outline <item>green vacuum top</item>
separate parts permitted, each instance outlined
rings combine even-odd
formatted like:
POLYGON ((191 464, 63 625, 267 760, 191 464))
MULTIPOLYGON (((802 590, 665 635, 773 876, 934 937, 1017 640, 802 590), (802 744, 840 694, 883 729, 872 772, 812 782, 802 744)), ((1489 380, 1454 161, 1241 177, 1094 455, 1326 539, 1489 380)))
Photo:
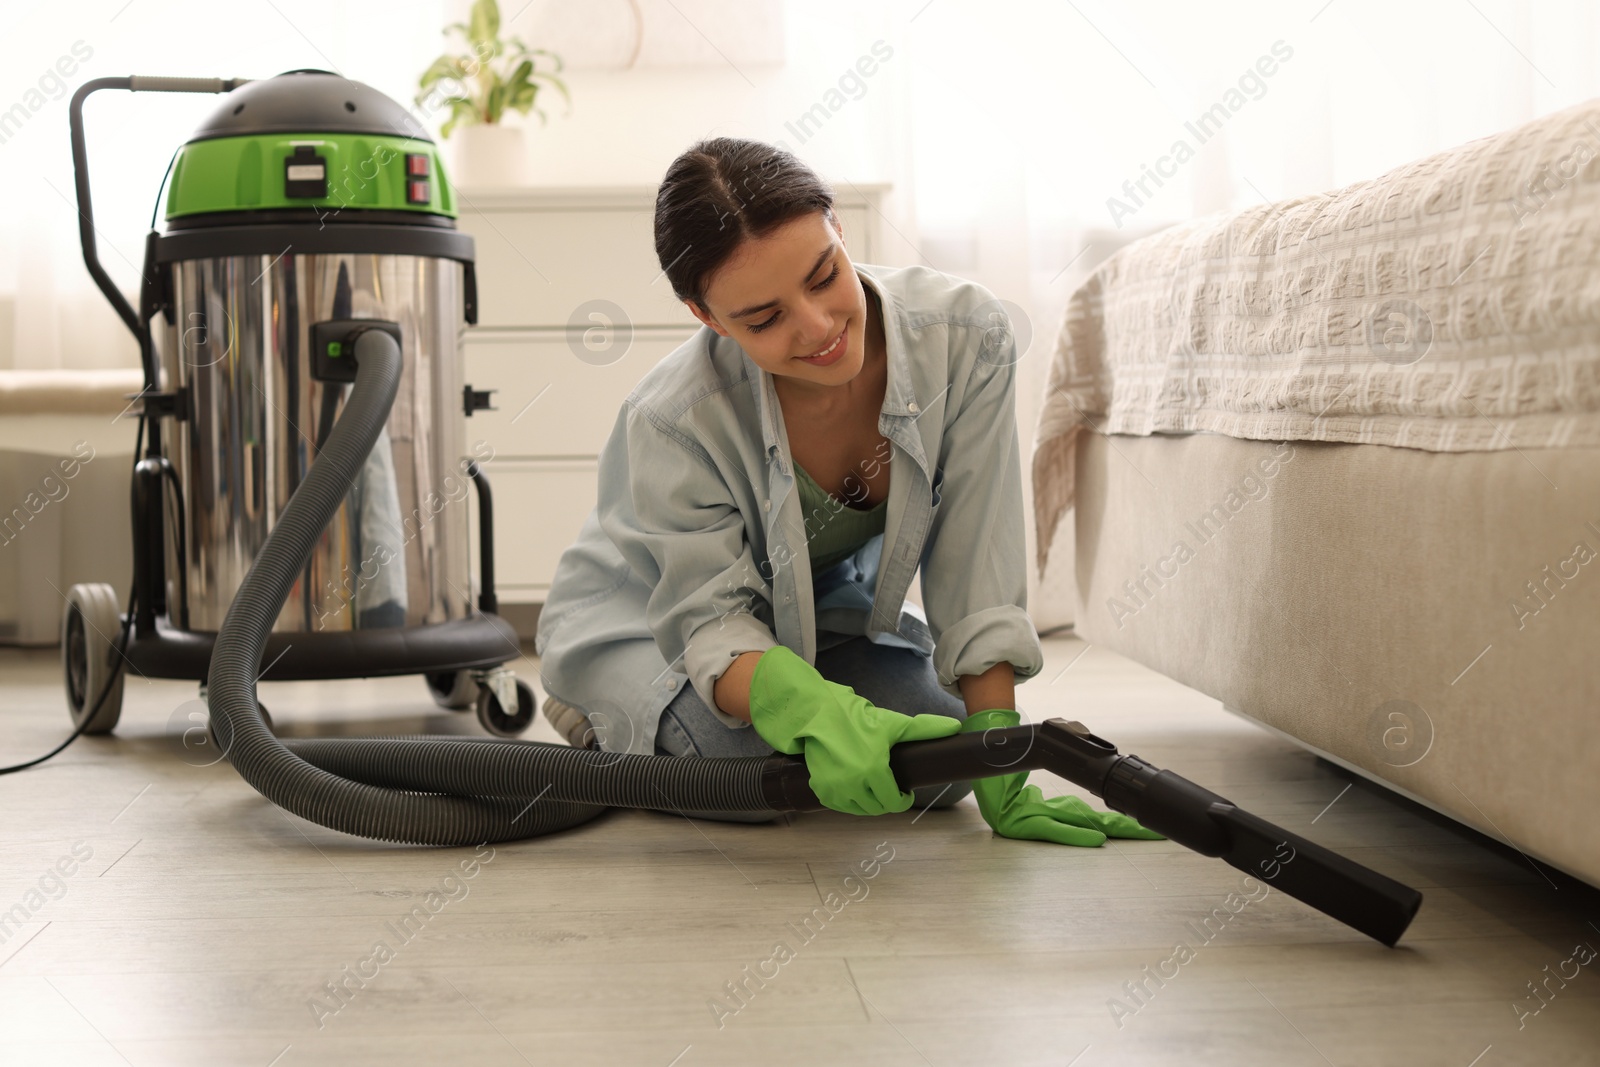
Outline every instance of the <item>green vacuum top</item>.
POLYGON ((225 96, 222 104, 180 149, 173 164, 165 215, 168 221, 222 213, 314 209, 319 221, 360 222, 364 212, 376 210, 455 217, 454 197, 436 147, 421 124, 403 107, 370 87, 325 71, 298 70, 243 85, 225 96))

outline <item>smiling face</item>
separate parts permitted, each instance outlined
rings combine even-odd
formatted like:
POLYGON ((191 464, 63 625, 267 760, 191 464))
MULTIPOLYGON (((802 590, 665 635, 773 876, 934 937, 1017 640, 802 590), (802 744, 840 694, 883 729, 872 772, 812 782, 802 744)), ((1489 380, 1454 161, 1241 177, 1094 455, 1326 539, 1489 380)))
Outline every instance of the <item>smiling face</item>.
POLYGON ((722 336, 733 338, 757 366, 786 379, 786 387, 820 398, 855 378, 864 366, 868 316, 867 296, 844 247, 841 225, 819 211, 794 219, 762 238, 747 238, 724 264, 710 276, 705 290, 706 308, 688 305, 697 318, 722 336))

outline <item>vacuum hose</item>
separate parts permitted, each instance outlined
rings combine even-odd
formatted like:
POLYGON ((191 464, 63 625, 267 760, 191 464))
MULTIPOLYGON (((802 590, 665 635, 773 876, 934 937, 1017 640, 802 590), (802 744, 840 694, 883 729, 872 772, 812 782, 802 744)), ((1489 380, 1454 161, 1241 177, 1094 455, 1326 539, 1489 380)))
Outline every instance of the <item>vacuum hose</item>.
MULTIPOLYGON (((357 368, 354 386, 328 440, 276 523, 228 611, 214 647, 207 686, 213 734, 241 775, 269 800, 306 819, 346 833, 402 843, 460 845, 525 838, 577 826, 613 806, 679 811, 819 810, 803 757, 782 755, 715 759, 617 754, 543 743, 469 737, 279 740, 268 730, 257 702, 255 684, 270 629, 317 539, 351 488, 391 410, 401 373, 401 352, 391 335, 374 327, 359 333, 353 350, 357 368)), ((1174 842, 1271 881, 1281 890, 1393 947, 1420 906, 1422 893, 1239 809, 1229 801, 1169 771, 1125 754, 1075 721, 1050 721, 896 745, 889 761, 901 789, 1043 767, 1081 785, 1174 842)))
POLYGON ((748 811, 773 809, 773 776, 792 762, 787 756, 704 759, 612 753, 537 742, 460 737, 442 738, 406 737, 278 740, 265 725, 255 690, 268 635, 317 540, 346 496, 388 418, 400 383, 401 349, 383 329, 365 329, 355 342, 356 378, 343 410, 324 446, 272 529, 229 609, 214 645, 206 689, 215 740, 244 779, 273 803, 308 820, 349 834, 402 843, 454 846, 532 837, 580 825, 614 806, 673 811, 748 811))

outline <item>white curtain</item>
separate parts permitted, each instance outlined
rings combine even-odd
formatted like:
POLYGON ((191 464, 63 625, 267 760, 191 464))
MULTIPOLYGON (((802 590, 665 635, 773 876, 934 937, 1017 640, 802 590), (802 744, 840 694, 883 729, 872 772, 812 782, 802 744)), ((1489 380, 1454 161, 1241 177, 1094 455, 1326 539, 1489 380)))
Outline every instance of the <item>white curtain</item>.
MULTIPOLYGON (((1600 17, 1590 0, 1323 0, 1123 5, 1102 0, 912 0, 862 5, 851 0, 791 0, 785 8, 785 63, 569 70, 575 107, 535 133, 536 180, 563 184, 651 182, 691 139, 720 132, 783 141, 833 178, 892 182, 888 256, 970 275, 1040 316, 1037 335, 1081 273, 1119 241, 1190 215, 1337 186, 1595 95, 1600 17), (823 125, 795 138, 796 120, 819 103, 844 101, 823 125), (1202 144, 1188 129, 1212 108, 1237 105, 1202 144), (881 42, 870 76, 846 77, 881 42), (1170 160, 1177 141, 1193 146, 1193 158, 1170 160), (1175 172, 1155 184, 1154 168, 1175 172)), ((199 0, 68 0, 11 5, 0 58, 0 368, 134 366, 133 348, 84 271, 78 249, 67 119, 69 93, 86 78, 133 73, 262 77, 299 66, 335 69, 408 102, 418 72, 443 48, 442 25, 465 14, 466 0, 266 0, 238 5, 199 0)), ((102 260, 131 293, 160 179, 172 151, 219 101, 211 96, 99 93, 86 108, 102 260)), ((559 0, 505 0, 507 22, 533 44, 559 0)), ((670 7, 721 53, 718 9, 682 0, 670 7)), ((629 19, 628 3, 594 6, 595 17, 629 19)))
MULTIPOLYGON (((1093 0, 1032 3, 913 1, 904 34, 905 119, 913 131, 897 176, 916 190, 903 232, 918 235, 920 254, 938 268, 975 278, 1021 308, 1034 343, 1018 367, 1019 418, 1025 458, 1029 453, 1050 351, 1068 295, 1118 245, 1183 218, 1338 187, 1593 97, 1600 89, 1600 15, 1591 0, 1322 0, 1123 4, 1093 0)), ((1031 576, 1030 607, 1040 628, 1071 621, 1071 523, 1063 524, 1048 576, 1031 576)))

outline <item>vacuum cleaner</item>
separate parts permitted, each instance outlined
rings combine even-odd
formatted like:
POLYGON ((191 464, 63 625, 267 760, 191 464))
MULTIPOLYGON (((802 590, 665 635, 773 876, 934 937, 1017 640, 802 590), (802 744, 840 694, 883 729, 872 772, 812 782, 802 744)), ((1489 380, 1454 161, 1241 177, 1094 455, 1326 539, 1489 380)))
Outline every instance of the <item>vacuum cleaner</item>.
POLYGON ((459 711, 475 706, 486 730, 513 737, 533 722, 534 690, 502 665, 520 654, 515 632, 494 610, 492 500, 486 475, 471 458, 452 471, 450 458, 464 454, 464 417, 488 406, 489 395, 460 381, 462 334, 477 319, 473 240, 455 228, 453 196, 427 133, 411 114, 372 88, 319 71, 295 71, 264 81, 103 77, 80 86, 69 107, 83 259, 95 281, 139 343, 144 389, 132 399, 149 442, 132 476, 133 633, 107 661, 109 637, 120 626, 110 585, 73 586, 61 629, 64 669, 71 713, 91 734, 113 730, 120 713, 122 665, 150 678, 196 679, 204 685, 216 635, 247 568, 328 438, 354 375, 345 340, 356 328, 386 329, 409 356, 401 400, 344 504, 309 552, 268 645, 267 681, 423 674, 437 702, 459 711), (87 96, 104 89, 229 94, 169 163, 166 232, 148 234, 137 311, 125 299, 99 262, 82 111, 87 96), (482 592, 473 611, 465 496, 477 488, 482 592))
MULTIPOLYGON (((476 320, 472 242, 454 227, 453 196, 430 138, 411 114, 373 89, 322 70, 293 70, 269 79, 99 78, 73 96, 71 117, 85 263, 140 343, 146 378, 139 431, 150 420, 149 446, 134 468, 132 507, 137 576, 122 627, 121 647, 91 640, 83 621, 115 611, 108 586, 70 605, 62 646, 77 735, 110 731, 120 693, 106 704, 126 662, 150 676, 203 678, 212 738, 244 779, 271 801, 303 818, 348 834, 407 844, 455 846, 534 837, 583 824, 613 806, 668 811, 820 811, 803 756, 696 759, 615 753, 507 738, 531 717, 532 695, 521 681, 510 698, 502 663, 519 649, 514 632, 494 614, 490 498, 482 468, 465 465, 480 498, 482 590, 475 613, 465 591, 464 535, 446 519, 422 528, 385 565, 404 579, 365 597, 346 597, 334 579, 358 566, 374 507, 392 519, 442 480, 444 457, 460 454, 464 422, 488 397, 456 379, 464 327, 476 320), (149 233, 139 311, 133 311, 96 260, 81 110, 89 93, 106 89, 226 94, 226 101, 174 157, 164 233, 149 233), (279 739, 257 697, 258 681, 423 673, 446 706, 476 685, 487 736, 279 739), (168 486, 179 509, 173 538, 163 524, 168 486), (164 319, 161 377, 149 323, 164 319)), ((1244 871, 1391 947, 1420 907, 1421 893, 1250 814, 1190 781, 1118 750, 1077 721, 1052 720, 895 746, 889 763, 901 790, 1038 769, 1062 776, 1171 840, 1244 871)))

